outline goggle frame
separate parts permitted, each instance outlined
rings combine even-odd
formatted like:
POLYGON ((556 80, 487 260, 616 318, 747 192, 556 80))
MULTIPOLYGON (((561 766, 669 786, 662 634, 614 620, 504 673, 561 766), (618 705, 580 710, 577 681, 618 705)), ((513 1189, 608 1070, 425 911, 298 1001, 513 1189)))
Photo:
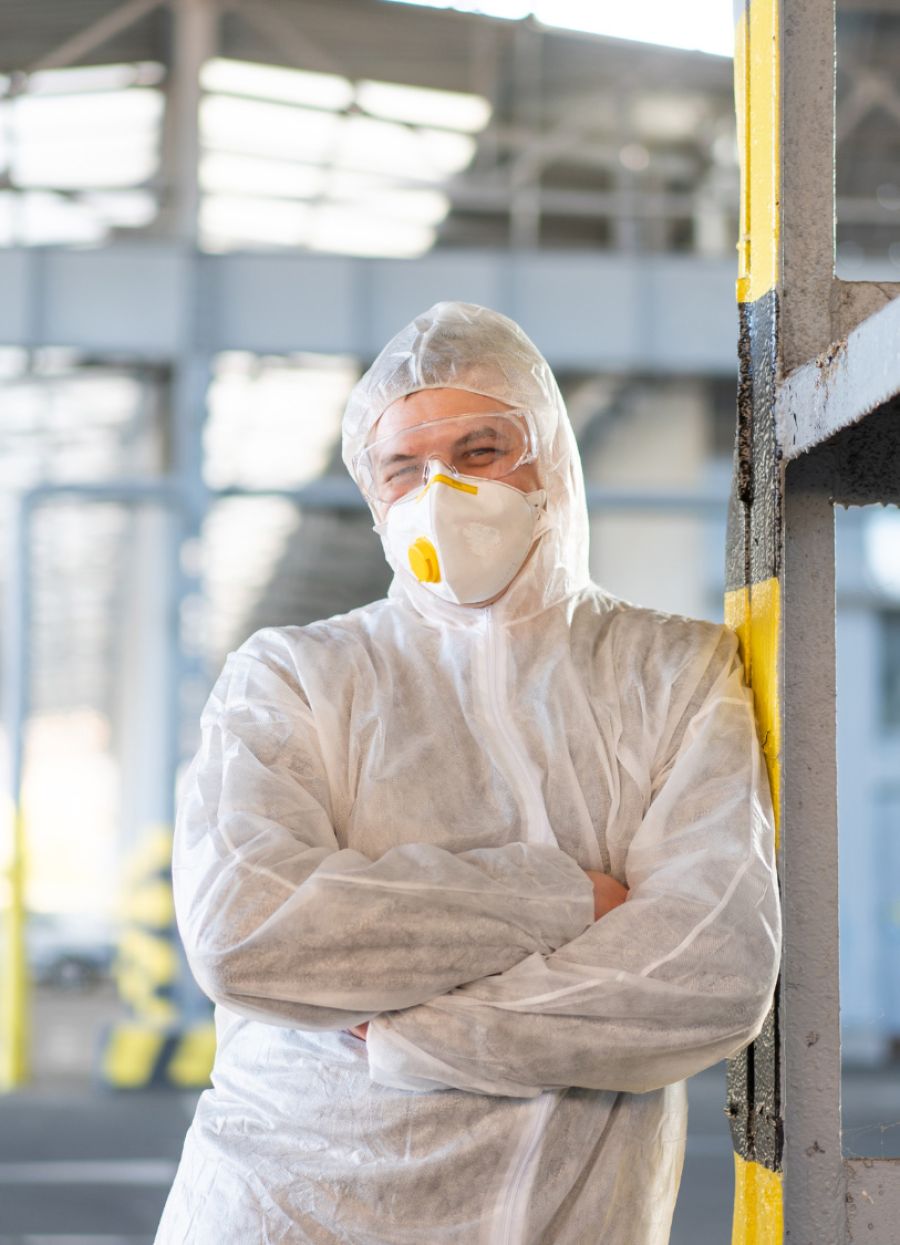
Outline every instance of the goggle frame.
MULTIPOLYGON (((534 418, 530 410, 526 408, 508 408, 503 410, 489 411, 463 412, 409 426, 376 439, 365 446, 351 460, 353 475, 366 498, 381 505, 389 506, 409 495, 418 485, 412 485, 399 496, 392 498, 381 497, 376 490, 374 469, 369 465, 371 452, 379 446, 399 436, 420 429, 436 427, 463 419, 490 418, 500 417, 514 421, 520 420, 525 429, 525 449, 515 464, 501 476, 484 476, 490 479, 504 479, 521 466, 536 461, 538 441, 534 418)), ((426 483, 427 464, 440 456, 435 454, 423 459, 422 485, 426 483)), ((456 474, 461 474, 449 463, 445 463, 456 474)))

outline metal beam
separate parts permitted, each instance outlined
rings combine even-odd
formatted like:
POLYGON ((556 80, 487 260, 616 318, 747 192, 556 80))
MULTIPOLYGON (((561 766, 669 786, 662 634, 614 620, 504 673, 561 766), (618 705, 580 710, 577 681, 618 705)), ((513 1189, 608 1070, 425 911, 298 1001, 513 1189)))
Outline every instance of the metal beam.
POLYGON ((176 244, 148 240, 141 244, 118 244, 96 250, 18 249, 0 251, 0 343, 15 346, 68 345, 92 355, 154 361, 173 360, 194 329, 183 293, 191 272, 197 276, 197 347, 210 354, 227 349, 277 353, 307 351, 373 358, 394 326, 402 324, 431 303, 452 297, 495 307, 519 321, 540 342, 552 365, 569 371, 733 376, 736 315, 732 299, 733 271, 729 260, 674 256, 627 257, 578 252, 513 254, 470 250, 437 251, 417 260, 376 260, 284 253, 201 255, 176 244))
MULTIPOLYGON (((64 482, 36 485, 27 493, 27 503, 31 506, 63 498, 83 501, 139 505, 157 504, 174 509, 184 504, 183 490, 172 476, 156 480, 130 479, 94 482, 64 482)), ((726 494, 710 490, 653 491, 596 487, 587 488, 586 498, 589 511, 675 512, 710 517, 723 516, 727 502, 726 494)), ((279 498, 290 502, 305 510, 366 510, 366 503, 353 481, 345 475, 327 475, 297 489, 229 487, 207 491, 210 502, 234 498, 279 498)))
POLYGON ((779 441, 786 459, 796 458, 878 409, 900 391, 900 299, 895 299, 830 349, 788 377, 779 388, 776 405, 779 441))
POLYGON ((784 0, 781 36, 782 143, 781 160, 781 237, 782 249, 780 350, 785 373, 825 350, 833 339, 831 316, 831 291, 834 279, 834 144, 835 66, 834 0, 784 0))
POLYGON ((783 803, 782 878, 785 896, 783 961, 781 987, 784 1095, 784 1231, 790 1242, 844 1245, 846 1217, 841 1146, 839 982, 838 973, 838 848, 836 782, 836 716, 834 596, 834 520, 828 464, 811 458, 789 466, 784 477, 783 549, 783 803))
POLYGON ((345 68, 329 53, 310 38, 301 25, 297 23, 280 8, 264 0, 225 0, 225 5, 238 14, 240 18, 259 32, 282 57, 286 52, 299 67, 320 72, 349 76, 345 68))
POLYGON ((840 0, 840 8, 841 14, 848 13, 871 14, 885 14, 896 17, 897 11, 896 0, 840 0))
POLYGON ((870 1241, 875 1245, 896 1241, 898 1220, 900 1222, 900 1166, 896 1159, 863 1158, 844 1162, 847 1173, 847 1204, 849 1239, 856 1242, 870 1241))
POLYGON ((900 303, 894 283, 846 283, 834 271, 834 0, 746 0, 738 6, 736 81, 742 164, 741 266, 738 287, 742 326, 737 439, 729 534, 727 617, 741 634, 774 795, 784 902, 783 966, 776 1008, 761 1037, 730 1066, 730 1108, 737 1158, 735 1240, 843 1245, 852 1240, 895 1240, 900 1207, 900 1170, 842 1161, 838 914, 834 505, 900 499, 900 303), (760 1102, 760 1073, 767 1089, 760 1102))
POLYGON ((882 309, 892 300, 900 297, 900 282, 873 280, 850 281, 835 279, 832 295, 832 342, 839 342, 860 326, 864 321, 882 309))
POLYGON ((196 246, 200 197, 198 177, 201 148, 199 128, 199 111, 201 100, 200 78, 203 64, 216 55, 218 48, 218 0, 171 0, 173 12, 173 62, 167 97, 165 145, 168 166, 166 178, 169 194, 158 228, 190 247, 196 246))
MULTIPOLYGON (((845 282, 835 277, 835 0, 782 0, 784 21, 781 37, 781 83, 783 102, 781 177, 781 244, 782 248, 780 357, 782 373, 787 374, 826 352, 900 291, 900 283, 845 282)), ((872 205, 860 206, 841 200, 841 219, 851 219, 862 211, 869 218, 872 205)), ((877 101, 884 108, 897 97, 892 83, 884 81, 877 101)), ((875 101, 864 93, 867 109, 875 101)))
POLYGON ((128 0, 55 48, 27 66, 23 73, 29 74, 44 70, 67 67, 75 64, 118 34, 164 4, 169 0, 128 0))

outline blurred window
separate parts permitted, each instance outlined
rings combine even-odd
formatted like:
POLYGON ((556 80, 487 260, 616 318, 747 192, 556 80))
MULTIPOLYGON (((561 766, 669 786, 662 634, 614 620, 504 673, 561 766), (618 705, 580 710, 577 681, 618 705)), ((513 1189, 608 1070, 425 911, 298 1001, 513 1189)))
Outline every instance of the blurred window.
POLYGON ((881 722, 884 727, 893 731, 900 730, 900 610, 891 610, 880 613, 880 662, 881 722))

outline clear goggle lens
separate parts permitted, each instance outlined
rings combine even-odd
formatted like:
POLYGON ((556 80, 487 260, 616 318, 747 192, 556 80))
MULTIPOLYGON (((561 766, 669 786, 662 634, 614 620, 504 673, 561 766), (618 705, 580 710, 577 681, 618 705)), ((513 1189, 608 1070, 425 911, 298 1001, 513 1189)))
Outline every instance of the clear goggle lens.
POLYGON ((501 480, 535 457, 535 442, 527 411, 510 410, 501 412, 473 413, 421 423, 374 440, 353 460, 356 477, 366 495, 390 505, 424 484, 429 462, 438 459, 459 474, 501 480))

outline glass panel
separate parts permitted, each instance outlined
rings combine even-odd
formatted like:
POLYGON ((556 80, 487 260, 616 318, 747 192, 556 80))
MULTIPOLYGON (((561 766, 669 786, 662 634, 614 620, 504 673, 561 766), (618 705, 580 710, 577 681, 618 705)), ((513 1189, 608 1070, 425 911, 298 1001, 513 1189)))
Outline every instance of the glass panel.
POLYGON ((846 280, 900 280, 900 80, 897 70, 900 60, 900 10, 894 5, 860 5, 857 0, 837 0, 836 205, 837 275, 846 280))
POLYGON ((900 580, 892 578, 884 546, 884 524, 900 519, 895 509, 872 506, 837 511, 837 678, 838 790, 840 837, 840 925, 843 1149, 847 1155, 900 1156, 900 1083, 895 1062, 900 1052, 900 580))

